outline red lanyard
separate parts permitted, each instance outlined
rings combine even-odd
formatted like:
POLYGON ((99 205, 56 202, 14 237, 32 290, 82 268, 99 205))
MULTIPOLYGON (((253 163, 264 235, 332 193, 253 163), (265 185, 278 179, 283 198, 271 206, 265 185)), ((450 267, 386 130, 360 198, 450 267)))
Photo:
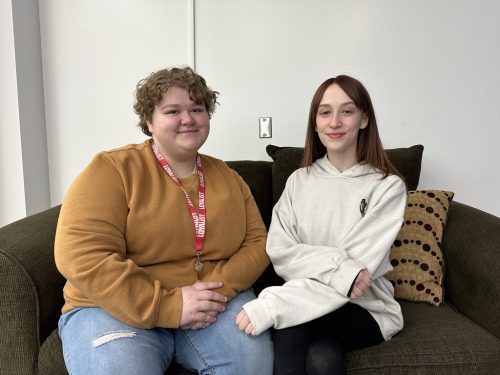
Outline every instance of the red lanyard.
POLYGON ((203 249, 203 244, 205 236, 206 222, 205 191, 204 173, 201 161, 201 157, 197 153, 196 162, 196 168, 199 179, 198 200, 198 213, 196 210, 187 192, 173 172, 168 163, 161 153, 158 147, 155 143, 152 143, 152 149, 159 163, 166 172, 176 184, 181 189, 185 196, 186 201, 192 217, 195 229, 195 247, 194 251, 197 258, 197 264, 201 271, 201 263, 199 259, 201 253, 203 249))

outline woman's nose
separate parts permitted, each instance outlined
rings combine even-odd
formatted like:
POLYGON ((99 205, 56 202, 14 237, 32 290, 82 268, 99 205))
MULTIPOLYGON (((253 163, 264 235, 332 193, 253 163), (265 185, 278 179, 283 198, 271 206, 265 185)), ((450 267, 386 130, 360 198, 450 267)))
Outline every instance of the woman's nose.
POLYGON ((336 128, 340 126, 341 126, 340 120, 340 116, 336 113, 332 113, 329 126, 332 127, 336 128))
POLYGON ((192 124, 193 122, 193 118, 190 112, 188 111, 184 111, 182 112, 181 113, 181 123, 184 124, 192 124))

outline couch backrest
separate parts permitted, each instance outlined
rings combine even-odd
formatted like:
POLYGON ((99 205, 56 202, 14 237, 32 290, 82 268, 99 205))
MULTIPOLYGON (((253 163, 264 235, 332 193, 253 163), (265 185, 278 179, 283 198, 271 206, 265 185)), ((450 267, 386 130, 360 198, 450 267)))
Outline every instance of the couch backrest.
POLYGON ((261 215, 266 226, 268 229, 270 224, 273 205, 272 184, 272 162, 268 161, 227 161, 228 166, 236 171, 245 181, 249 186, 259 208, 261 215))
MULTIPOLYGON (((267 153, 274 161, 272 169, 273 183, 273 202, 276 203, 281 195, 285 187, 286 181, 292 172, 299 168, 303 151, 303 147, 280 147, 269 144, 266 148, 267 153)), ((422 155, 424 147, 421 145, 415 145, 407 148, 402 148, 386 149, 387 154, 391 162, 405 180, 408 190, 416 190, 418 185, 420 175, 422 155)))

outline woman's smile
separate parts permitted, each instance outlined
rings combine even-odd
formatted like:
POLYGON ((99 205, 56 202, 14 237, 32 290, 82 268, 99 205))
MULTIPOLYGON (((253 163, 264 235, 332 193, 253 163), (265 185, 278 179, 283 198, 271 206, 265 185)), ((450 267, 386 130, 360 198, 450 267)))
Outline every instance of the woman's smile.
POLYGON ((345 134, 344 132, 335 132, 331 133, 326 133, 327 136, 332 139, 338 139, 342 138, 345 134))

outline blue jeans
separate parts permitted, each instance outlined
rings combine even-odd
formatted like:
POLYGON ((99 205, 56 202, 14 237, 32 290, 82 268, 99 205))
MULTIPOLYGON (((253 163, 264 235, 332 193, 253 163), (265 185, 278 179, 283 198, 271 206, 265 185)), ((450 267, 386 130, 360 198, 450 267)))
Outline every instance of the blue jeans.
POLYGON ((78 375, 105 374, 109 375, 118 374, 123 375, 132 374, 163 375, 173 360, 186 368, 202 374, 257 374, 264 375, 273 373, 273 346, 269 330, 256 337, 249 336, 239 330, 235 322, 235 317, 245 303, 256 297, 250 289, 239 294, 226 305, 226 310, 218 316, 217 321, 204 329, 194 330, 156 328, 143 330, 130 326, 116 319, 100 308, 77 308, 62 315, 59 321, 59 334, 62 340, 65 363, 70 374, 78 375))

